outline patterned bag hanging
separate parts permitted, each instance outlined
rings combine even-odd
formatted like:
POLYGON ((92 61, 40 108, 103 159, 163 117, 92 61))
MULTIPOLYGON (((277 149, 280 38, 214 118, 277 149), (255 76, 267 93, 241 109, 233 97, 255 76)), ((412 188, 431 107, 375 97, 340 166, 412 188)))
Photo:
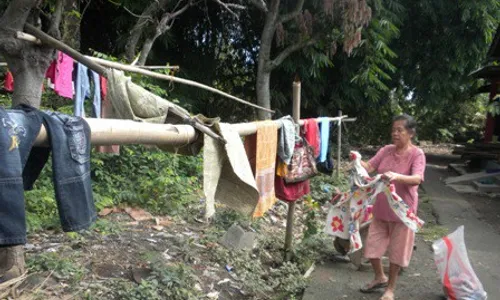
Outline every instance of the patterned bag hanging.
POLYGON ((296 144, 290 165, 288 167, 288 172, 284 177, 285 183, 292 183, 301 182, 313 177, 319 173, 316 166, 316 161, 314 155, 314 149, 309 145, 305 139, 301 138, 296 144))

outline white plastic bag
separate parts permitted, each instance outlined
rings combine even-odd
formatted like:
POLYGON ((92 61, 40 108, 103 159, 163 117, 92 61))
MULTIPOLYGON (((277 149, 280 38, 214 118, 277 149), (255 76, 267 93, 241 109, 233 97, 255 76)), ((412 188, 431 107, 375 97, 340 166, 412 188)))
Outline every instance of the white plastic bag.
POLYGON ((434 258, 443 286, 444 292, 448 300, 483 300, 487 299, 487 294, 471 266, 467 254, 464 238, 464 226, 460 226, 456 231, 441 239, 434 242, 432 246, 434 251, 434 258))

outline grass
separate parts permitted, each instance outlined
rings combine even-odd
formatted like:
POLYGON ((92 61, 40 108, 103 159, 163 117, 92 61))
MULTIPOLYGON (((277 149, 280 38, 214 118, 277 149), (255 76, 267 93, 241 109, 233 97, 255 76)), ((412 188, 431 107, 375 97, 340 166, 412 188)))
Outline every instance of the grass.
POLYGON ((419 217, 425 221, 423 228, 417 233, 423 237, 425 242, 432 242, 441 238, 445 236, 449 233, 448 229, 438 224, 436 216, 433 210, 432 203, 432 199, 426 194, 422 191, 419 191, 420 196, 419 213, 418 212, 419 217))

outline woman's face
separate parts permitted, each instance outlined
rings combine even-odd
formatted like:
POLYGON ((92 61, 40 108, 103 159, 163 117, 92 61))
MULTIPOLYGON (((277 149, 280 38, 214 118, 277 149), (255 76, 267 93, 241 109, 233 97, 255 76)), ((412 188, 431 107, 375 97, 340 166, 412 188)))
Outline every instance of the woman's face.
POLYGON ((393 144, 397 146, 398 147, 403 147, 409 144, 413 135, 413 134, 408 131, 405 126, 407 121, 403 120, 398 120, 393 123, 391 135, 393 144))

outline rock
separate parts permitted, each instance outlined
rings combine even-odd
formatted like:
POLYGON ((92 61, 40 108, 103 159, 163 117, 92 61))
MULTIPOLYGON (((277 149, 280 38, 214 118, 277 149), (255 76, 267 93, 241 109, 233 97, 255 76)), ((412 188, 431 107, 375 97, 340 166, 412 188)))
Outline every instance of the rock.
POLYGON ((255 236, 256 238, 256 233, 252 232, 245 231, 243 228, 236 224, 233 224, 224 235, 221 242, 226 248, 251 250, 254 246, 255 236))
POLYGON ((151 274, 152 270, 148 268, 138 268, 132 270, 132 277, 135 282, 139 284, 141 283, 144 278, 148 278, 151 274))
POLYGON ((206 296, 210 299, 219 299, 219 292, 215 291, 214 292, 208 293, 206 296))

